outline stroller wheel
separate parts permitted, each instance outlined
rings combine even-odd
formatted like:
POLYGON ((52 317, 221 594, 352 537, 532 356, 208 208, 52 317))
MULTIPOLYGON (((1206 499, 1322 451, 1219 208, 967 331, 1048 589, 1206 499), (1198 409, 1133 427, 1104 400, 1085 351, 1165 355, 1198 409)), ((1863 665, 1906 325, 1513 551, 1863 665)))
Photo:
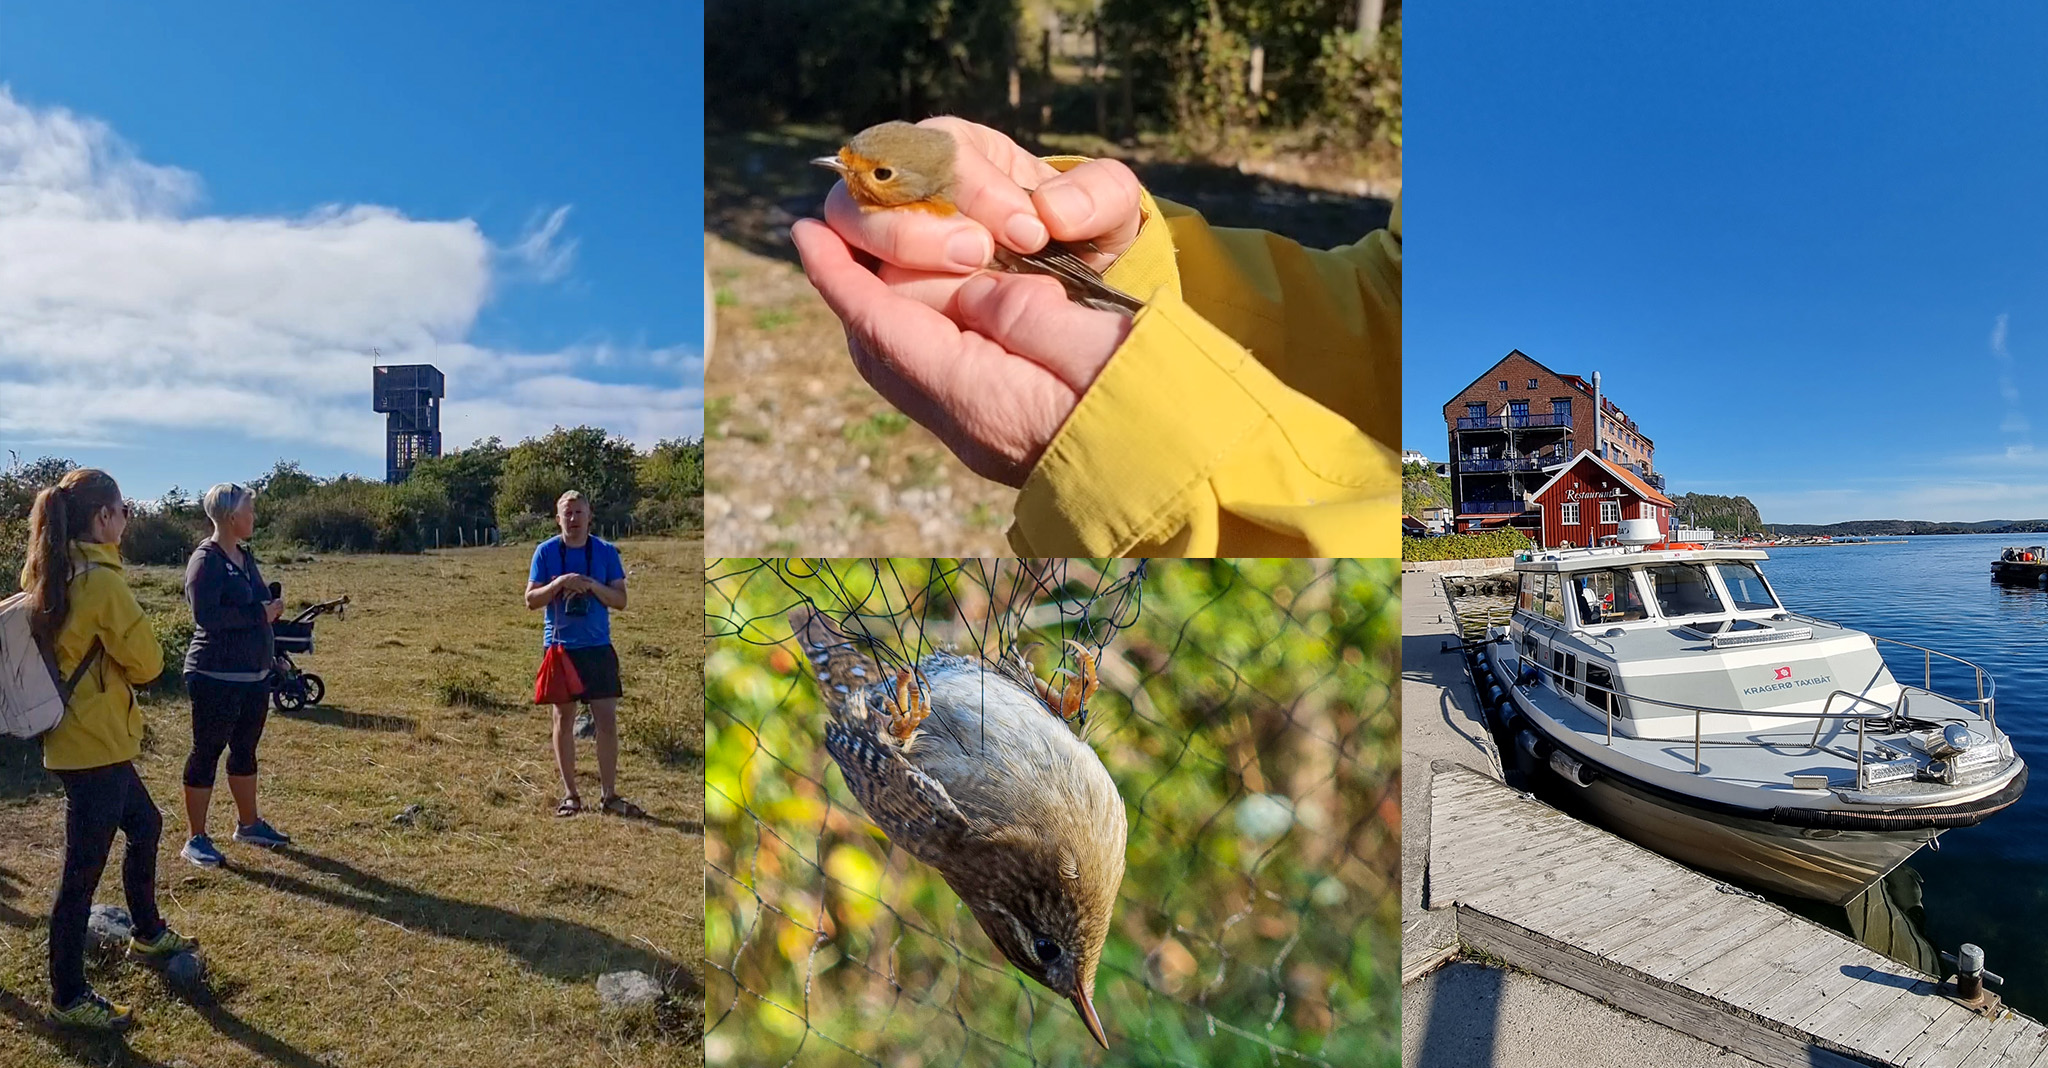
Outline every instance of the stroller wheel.
POLYGON ((319 675, 308 673, 302 676, 305 694, 304 703, 308 705, 319 705, 323 699, 325 693, 324 682, 319 675))
POLYGON ((274 694, 278 707, 282 710, 290 711, 302 708, 306 702, 304 685, 287 684, 286 688, 274 694))

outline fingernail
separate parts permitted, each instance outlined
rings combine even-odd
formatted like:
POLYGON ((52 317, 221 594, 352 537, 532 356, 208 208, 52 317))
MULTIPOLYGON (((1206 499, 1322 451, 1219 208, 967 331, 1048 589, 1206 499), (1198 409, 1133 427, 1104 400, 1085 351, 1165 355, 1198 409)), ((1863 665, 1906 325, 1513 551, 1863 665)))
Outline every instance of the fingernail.
POLYGON ((971 270, 977 270, 987 265, 991 258, 993 251, 986 236, 976 231, 963 229, 948 240, 946 248, 948 258, 954 265, 971 270))
POLYGON ((956 295, 957 306, 964 311, 971 307, 977 306, 991 295, 998 284, 993 276, 986 274, 980 274, 963 283, 956 295))
POLYGON ((1040 190, 1039 198, 1042 202, 1041 209, 1056 217, 1061 222, 1072 225, 1084 222, 1092 212, 1092 200, 1085 191, 1070 183, 1048 186, 1040 190))
POLYGON ((1034 215, 1020 213, 1011 217, 1005 227, 1005 235, 1012 246, 1022 251, 1035 251, 1046 243, 1049 236, 1045 227, 1034 215))

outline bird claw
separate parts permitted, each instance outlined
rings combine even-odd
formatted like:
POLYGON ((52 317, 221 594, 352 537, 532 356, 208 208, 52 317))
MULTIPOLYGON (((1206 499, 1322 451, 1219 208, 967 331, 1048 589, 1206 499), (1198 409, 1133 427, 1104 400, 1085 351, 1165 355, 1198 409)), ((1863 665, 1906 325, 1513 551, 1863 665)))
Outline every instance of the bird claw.
POLYGON ((1068 640, 1063 644, 1074 656, 1079 669, 1077 673, 1063 668, 1055 671, 1055 677, 1065 676, 1065 680, 1056 694, 1050 685, 1034 676, 1033 681, 1039 697, 1062 719, 1071 719, 1078 715, 1085 716, 1087 705, 1098 689, 1095 656, 1077 641, 1068 640))
POLYGON ((907 667, 898 670, 895 689, 884 698, 884 705, 890 716, 889 731, 900 741, 906 742, 931 712, 928 695, 918 684, 914 672, 907 667))

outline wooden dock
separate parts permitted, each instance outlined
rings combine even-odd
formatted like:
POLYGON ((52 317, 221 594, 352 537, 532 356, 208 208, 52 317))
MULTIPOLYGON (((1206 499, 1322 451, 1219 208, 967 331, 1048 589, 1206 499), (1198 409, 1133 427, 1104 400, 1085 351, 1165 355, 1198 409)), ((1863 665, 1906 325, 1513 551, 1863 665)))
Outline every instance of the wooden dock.
POLYGON ((1460 950, 1490 957, 1768 1065, 1796 1068, 1823 1065, 2048 1067, 2048 1027, 2009 1010, 1992 1020, 1935 993, 1937 981, 1804 918, 1573 818, 1468 767, 1439 763, 1433 768, 1425 906, 1453 917, 1460 950))

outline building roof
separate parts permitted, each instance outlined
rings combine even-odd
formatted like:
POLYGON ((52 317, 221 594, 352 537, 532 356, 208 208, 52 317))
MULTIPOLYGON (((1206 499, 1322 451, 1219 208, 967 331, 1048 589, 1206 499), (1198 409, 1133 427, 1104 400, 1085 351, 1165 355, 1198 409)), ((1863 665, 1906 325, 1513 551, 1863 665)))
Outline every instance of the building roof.
POLYGON ((1646 500, 1667 507, 1676 507, 1672 500, 1626 469, 1610 463, 1588 450, 1582 450, 1577 456, 1557 470, 1557 473, 1536 490, 1533 496, 1540 497, 1547 492, 1574 467, 1584 460, 1591 460, 1621 481, 1646 500))

